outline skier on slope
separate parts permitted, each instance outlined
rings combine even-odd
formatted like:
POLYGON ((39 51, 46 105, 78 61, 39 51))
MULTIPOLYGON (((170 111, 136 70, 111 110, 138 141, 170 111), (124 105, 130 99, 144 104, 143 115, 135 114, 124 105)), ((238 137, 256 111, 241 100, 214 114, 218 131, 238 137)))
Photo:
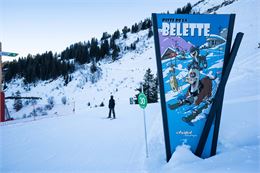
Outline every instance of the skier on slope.
POLYGON ((115 105, 115 101, 112 95, 111 96, 109 102, 109 106, 108 104, 109 110, 109 116, 106 118, 111 118, 111 111, 113 114, 113 118, 115 119, 116 118, 115 115, 115 110, 114 109, 115 105))

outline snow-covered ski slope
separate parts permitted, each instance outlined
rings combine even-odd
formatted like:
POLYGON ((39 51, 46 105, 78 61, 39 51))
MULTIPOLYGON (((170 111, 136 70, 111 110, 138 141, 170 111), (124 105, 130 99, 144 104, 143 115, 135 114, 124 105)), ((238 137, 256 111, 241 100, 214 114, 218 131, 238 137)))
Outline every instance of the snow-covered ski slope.
MULTIPOLYGON (((21 123, 13 125, 1 126, 1 172, 112 172, 141 172, 143 169, 143 163, 145 160, 145 152, 143 134, 143 123, 142 110, 135 106, 131 106, 117 105, 116 110, 117 119, 112 120, 106 119, 107 115, 107 108, 98 108, 90 110, 81 110, 74 114, 68 112, 69 116, 62 116, 21 123)), ((160 114, 156 105, 152 106, 149 105, 149 109, 146 111, 147 115, 156 115, 160 114)), ((148 116, 148 122, 161 122, 154 116, 148 116)), ((149 123, 148 128, 151 129, 154 123, 149 123)))
MULTIPOLYGON (((233 67, 226 89, 220 131, 217 155, 205 160, 198 158, 189 151, 188 146, 179 146, 168 164, 165 160, 165 155, 160 104, 151 104, 146 108, 149 154, 149 158, 145 158, 145 148, 142 111, 137 105, 129 105, 129 98, 135 94, 134 90, 142 79, 146 69, 150 67, 155 74, 156 70, 155 57, 153 42, 153 38, 146 39, 148 31, 130 35, 127 41, 119 40, 120 44, 130 44, 140 36, 140 40, 137 46, 137 51, 129 51, 119 60, 113 63, 107 62, 101 62, 102 74, 101 79, 93 85, 89 82, 83 82, 87 75, 87 67, 83 67, 73 74, 74 79, 64 88, 62 79, 46 82, 41 82, 29 91, 24 90, 19 79, 12 83, 6 93, 7 97, 19 89, 23 96, 39 96, 44 98, 34 107, 42 107, 46 104, 48 96, 54 96, 55 107, 44 116, 37 116, 35 121, 32 117, 24 119, 19 119, 33 111, 33 106, 27 106, 17 113, 12 108, 13 102, 9 101, 7 105, 13 117, 18 119, 11 123, 1 123, 0 128, 0 172, 105 172, 151 172, 158 173, 174 172, 191 173, 212 172, 253 173, 260 172, 260 67, 260 50, 257 46, 260 41, 260 21, 257 15, 260 8, 260 2, 256 0, 239 0, 228 6, 220 8, 217 12, 223 14, 236 13, 235 33, 242 31, 245 35, 233 67), (105 119, 108 113, 107 104, 111 92, 116 97, 116 113, 117 119, 113 120, 105 119), (62 105, 61 100, 63 96, 67 97, 67 105, 62 105), (94 107, 103 101, 106 107, 94 107), (74 102, 77 110, 73 113, 74 102), (92 104, 87 106, 88 101, 92 104)), ((201 12, 224 1, 205 0, 203 5, 199 4, 201 12)))

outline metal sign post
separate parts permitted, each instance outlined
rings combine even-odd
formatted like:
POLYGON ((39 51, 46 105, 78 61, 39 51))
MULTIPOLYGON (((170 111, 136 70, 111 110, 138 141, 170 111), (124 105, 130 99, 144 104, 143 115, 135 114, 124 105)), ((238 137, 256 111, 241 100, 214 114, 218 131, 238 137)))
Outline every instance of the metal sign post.
POLYGON ((148 149, 147 138, 146 123, 146 118, 145 109, 147 105, 147 98, 145 94, 143 92, 143 85, 142 87, 142 91, 139 95, 138 98, 138 102, 139 106, 143 109, 144 125, 145 138, 146 150, 146 156, 148 159, 148 149))

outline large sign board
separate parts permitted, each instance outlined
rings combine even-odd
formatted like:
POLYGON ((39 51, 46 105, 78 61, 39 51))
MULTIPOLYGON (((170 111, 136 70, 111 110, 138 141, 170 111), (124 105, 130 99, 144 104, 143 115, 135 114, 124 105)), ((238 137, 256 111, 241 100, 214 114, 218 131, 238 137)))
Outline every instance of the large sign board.
MULTIPOLYGON (((152 14, 153 22, 157 64, 160 87, 161 101, 167 159, 168 161, 175 150, 177 146, 185 144, 190 146, 191 151, 195 153, 197 148, 210 111, 212 107, 212 103, 219 97, 220 104, 222 104, 223 98, 222 92, 217 92, 222 94, 215 95, 219 88, 225 67, 228 62, 234 22, 235 15, 223 15, 197 14, 193 15, 183 14, 152 14)), ((212 147, 217 140, 214 131, 219 129, 214 127, 220 125, 215 123, 215 118, 214 122, 210 124, 211 127, 200 157, 206 158, 212 155, 212 147)))

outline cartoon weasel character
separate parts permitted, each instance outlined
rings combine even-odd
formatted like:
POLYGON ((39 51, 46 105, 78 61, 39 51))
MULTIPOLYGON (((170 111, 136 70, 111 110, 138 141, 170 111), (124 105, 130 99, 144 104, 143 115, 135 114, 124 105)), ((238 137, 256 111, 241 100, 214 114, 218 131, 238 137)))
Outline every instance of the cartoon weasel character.
POLYGON ((203 78, 200 81, 200 76, 199 78, 200 73, 198 69, 196 68, 194 68, 189 70, 188 77, 186 78, 186 82, 190 85, 188 90, 186 94, 186 99, 182 101, 184 101, 188 103, 198 105, 205 99, 211 97, 212 93, 212 79, 211 79, 207 76, 203 78))

